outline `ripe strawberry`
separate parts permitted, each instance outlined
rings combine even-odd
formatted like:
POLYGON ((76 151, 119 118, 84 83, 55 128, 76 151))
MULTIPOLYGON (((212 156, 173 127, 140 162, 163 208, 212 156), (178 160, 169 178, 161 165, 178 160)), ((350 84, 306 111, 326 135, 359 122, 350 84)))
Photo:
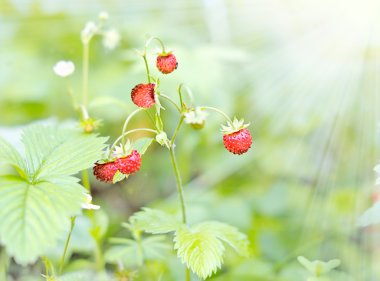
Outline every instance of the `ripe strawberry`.
POLYGON ((251 146, 252 142, 252 138, 250 132, 246 129, 242 129, 238 131, 231 134, 227 134, 223 136, 223 140, 225 148, 229 151, 235 154, 242 154, 248 151, 251 146))
POLYGON ((93 168, 93 172, 96 178, 101 181, 108 182, 112 182, 113 180, 113 178, 118 169, 115 163, 116 162, 108 162, 104 163, 95 163, 95 165, 93 168))
POLYGON ((228 122, 227 126, 222 126, 222 131, 224 132, 223 139, 224 145, 226 149, 234 154, 238 154, 239 155, 247 152, 250 148, 252 144, 252 137, 250 133, 246 128, 250 124, 244 124, 244 120, 240 120, 240 121, 235 118, 232 123, 228 122))
POLYGON ((131 154, 127 156, 115 159, 115 164, 117 168, 121 173, 126 174, 132 174, 136 172, 140 169, 141 163, 141 157, 139 153, 135 150, 133 150, 131 154))
POLYGON ((175 56, 171 53, 166 53, 168 54, 163 53, 159 55, 158 55, 156 63, 156 65, 160 72, 161 72, 164 74, 168 74, 174 71, 178 67, 178 63, 175 56))
POLYGON ((131 94, 132 101, 139 107, 144 108, 148 108, 152 107, 155 103, 155 93, 154 91, 155 85, 154 83, 144 84, 142 83, 137 85, 132 89, 131 94))

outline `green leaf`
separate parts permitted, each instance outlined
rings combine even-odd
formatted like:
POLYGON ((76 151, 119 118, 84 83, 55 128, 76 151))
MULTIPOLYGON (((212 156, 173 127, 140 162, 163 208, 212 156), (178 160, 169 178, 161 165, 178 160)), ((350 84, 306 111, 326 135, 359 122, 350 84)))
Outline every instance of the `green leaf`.
POLYGON ((119 244, 112 247, 105 253, 105 260, 110 263, 117 264, 121 261, 125 267, 131 267, 143 264, 143 260, 155 260, 167 258, 168 252, 171 248, 165 241, 165 237, 159 235, 154 237, 143 238, 141 241, 141 246, 142 254, 139 250, 138 242, 134 240, 130 239, 116 238, 111 238, 111 242, 119 244))
POLYGON ((174 239, 178 257, 181 257, 182 262, 186 263, 189 268, 201 278, 205 279, 217 271, 218 268, 221 268, 223 261, 223 254, 225 249, 221 241, 215 236, 213 232, 206 229, 189 229, 186 227, 182 227, 176 231, 175 237, 174 239))
POLYGON ((16 176, 1 176, 0 181, 0 220, 0 238, 1 244, 5 245, 8 253, 15 258, 16 262, 23 265, 35 262, 39 256, 43 255, 49 248, 55 245, 60 237, 68 231, 69 227, 69 217, 78 214, 81 209, 81 205, 85 200, 84 194, 85 189, 77 183, 78 179, 71 177, 57 177, 49 181, 42 181, 32 184, 16 176))
POLYGON ((240 232, 239 232, 237 228, 227 224, 215 221, 208 221, 210 222, 205 222, 197 225, 195 230, 202 232, 203 231, 209 231, 213 233, 216 237, 226 243, 230 246, 237 252, 241 255, 247 257, 249 254, 249 242, 246 235, 240 232))
POLYGON ((15 167, 19 172, 25 170, 25 164, 23 159, 17 150, 13 147, 7 142, 4 139, 0 138, 0 162, 5 163, 6 163, 15 167))
POLYGON ((175 216, 169 214, 162 211, 147 208, 143 208, 143 210, 134 214, 130 219, 131 223, 137 228, 149 233, 156 234, 162 234, 170 232, 175 231, 183 225, 175 216))
POLYGON ((71 175, 90 167, 102 156, 102 150, 105 146, 106 138, 102 138, 89 134, 84 134, 80 132, 69 129, 49 126, 33 125, 25 129, 22 140, 25 146, 26 157, 29 169, 29 173, 35 179, 44 179, 62 175, 71 175))
POLYGON ((143 155, 152 143, 154 139, 152 138, 143 137, 143 138, 138 139, 133 145, 133 149, 137 150, 141 156, 142 155, 143 155))
POLYGON ((113 180, 112 181, 114 184, 123 180, 128 177, 127 175, 122 173, 118 170, 117 170, 113 177, 113 180))

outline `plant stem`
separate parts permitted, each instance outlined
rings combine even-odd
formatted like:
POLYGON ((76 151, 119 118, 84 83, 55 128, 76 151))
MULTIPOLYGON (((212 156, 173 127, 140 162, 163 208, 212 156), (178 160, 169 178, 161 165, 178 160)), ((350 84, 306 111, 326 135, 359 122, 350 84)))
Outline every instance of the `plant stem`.
POLYGON ((145 50, 143 57, 146 69, 146 71, 148 79, 148 83, 151 83, 150 73, 148 64, 146 56, 146 52, 145 50))
POLYGON ((208 106, 203 106, 199 108, 204 109, 212 110, 218 113, 227 119, 228 122, 232 123, 232 120, 231 119, 227 114, 220 110, 216 108, 208 106))
POLYGON ((182 221, 185 225, 187 221, 186 216, 186 210, 184 198, 184 192, 183 188, 182 181, 179 170, 173 146, 172 144, 171 147, 169 149, 172 164, 175 174, 177 186, 178 193, 180 201, 181 210, 182 216, 182 221))
POLYGON ((124 149, 124 147, 126 143, 125 135, 124 135, 129 122, 135 114, 136 114, 142 110, 144 109, 139 108, 137 109, 130 114, 125 121, 122 129, 122 137, 123 135, 122 139, 121 143, 122 143, 123 152, 125 152, 124 149))
POLYGON ((65 258, 67 251, 68 247, 71 237, 75 224, 76 218, 76 216, 72 217, 71 218, 71 226, 70 231, 66 240, 66 241, 63 254, 61 258, 60 265, 59 273, 61 274, 62 272, 63 267, 65 258))
MULTIPOLYGON (((179 170, 173 146, 173 144, 172 143, 169 149, 172 165, 174 170, 177 184, 177 188, 180 201, 181 210, 182 216, 182 221, 185 225, 187 222, 186 213, 186 209, 184 197, 184 193, 181 176, 179 170)), ((190 281, 190 272, 189 268, 186 267, 186 275, 185 279, 186 281, 190 281)))
MULTIPOLYGON (((178 111, 180 113, 181 113, 181 109, 176 103, 173 99, 166 95, 162 94, 159 95, 159 96, 164 98, 174 105, 178 111)), ((182 105, 182 100, 181 102, 181 107, 182 105)))
POLYGON ((139 129, 134 129, 126 132, 119 136, 111 146, 110 151, 108 156, 110 157, 114 148, 119 141, 124 137, 132 133, 141 131, 152 132, 156 134, 157 134, 157 131, 152 129, 146 128, 137 128, 139 129))
POLYGON ((82 73, 83 77, 82 86, 82 103, 84 107, 87 107, 88 101, 88 82, 89 62, 89 42, 87 43, 83 43, 83 68, 82 73))
POLYGON ((182 115, 175 130, 172 137, 171 141, 171 145, 173 145, 176 138, 179 130, 183 122, 184 118, 182 115))

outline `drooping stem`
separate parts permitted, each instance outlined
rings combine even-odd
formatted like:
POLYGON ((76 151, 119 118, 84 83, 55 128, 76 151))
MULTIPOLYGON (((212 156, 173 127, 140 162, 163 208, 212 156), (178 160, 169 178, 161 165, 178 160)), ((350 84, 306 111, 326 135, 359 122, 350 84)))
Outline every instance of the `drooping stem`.
POLYGON ((64 262, 68 247, 71 237, 75 224, 76 218, 76 216, 72 217, 71 218, 71 226, 70 231, 66 240, 65 247, 64 245, 64 250, 63 254, 61 258, 60 265, 59 273, 62 273, 62 269, 63 269, 64 262))
POLYGON ((208 106, 201 106, 200 109, 205 109, 212 110, 218 113, 223 116, 223 117, 227 119, 228 122, 232 123, 232 120, 231 119, 227 114, 220 110, 216 108, 208 106))
POLYGON ((148 64, 146 56, 146 52, 144 52, 143 56, 142 56, 144 61, 147 75, 148 81, 148 83, 151 83, 151 78, 148 64))
MULTIPOLYGON (((173 99, 166 95, 162 94, 159 95, 159 96, 164 98, 174 105, 179 113, 181 113, 181 109, 176 103, 173 99)), ((182 105, 182 102, 181 103, 182 105)))
POLYGON ((124 137, 132 133, 141 131, 150 132, 157 134, 157 131, 152 129, 146 128, 137 128, 139 129, 134 129, 126 132, 124 133, 116 139, 112 145, 111 145, 109 154, 108 156, 110 157, 114 148, 119 141, 124 137))
POLYGON ((145 46, 145 50, 146 50, 150 43, 154 40, 156 40, 160 45, 162 49, 162 53, 166 54, 164 53, 166 53, 164 45, 162 41, 163 40, 161 40, 157 37, 153 37, 149 38, 146 42, 145 46))
POLYGON ((83 43, 83 63, 82 74, 83 78, 82 85, 82 103, 84 107, 87 107, 88 103, 88 83, 89 63, 89 42, 87 43, 83 43))
POLYGON ((123 126, 122 131, 122 141, 121 141, 123 150, 124 152, 124 147, 126 143, 125 134, 124 136, 127 127, 129 123, 133 116, 142 110, 144 109, 141 108, 139 108, 137 109, 130 114, 126 119, 123 126))
POLYGON ((182 91, 182 88, 185 88, 187 93, 190 98, 191 103, 192 103, 193 105, 194 101, 193 95, 190 89, 183 83, 181 83, 178 88, 179 89, 177 89, 180 100, 181 105, 182 109, 184 107, 182 91))

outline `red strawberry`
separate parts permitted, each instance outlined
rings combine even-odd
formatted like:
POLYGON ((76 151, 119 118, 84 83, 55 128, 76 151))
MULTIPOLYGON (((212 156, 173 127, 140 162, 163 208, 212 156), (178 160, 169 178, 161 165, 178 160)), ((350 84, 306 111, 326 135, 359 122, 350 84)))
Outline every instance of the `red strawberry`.
POLYGON ((95 163, 95 165, 93 168, 93 172, 96 178, 101 181, 108 182, 112 182, 113 180, 113 178, 118 169, 115 163, 116 162, 109 162, 105 163, 95 163))
POLYGON ((231 134, 226 134, 223 136, 223 140, 225 148, 229 151, 235 154, 242 154, 248 151, 251 146, 252 142, 252 138, 250 132, 246 129, 242 129, 238 131, 231 134))
POLYGON ((131 154, 127 156, 120 158, 116 159, 115 162, 117 168, 121 173, 126 174, 132 174, 136 172, 140 169, 141 163, 141 157, 139 153, 135 150, 133 150, 131 154))
POLYGON ((232 122, 231 120, 227 122, 227 126, 222 126, 222 132, 224 133, 223 140, 225 148, 229 151, 235 154, 242 154, 248 151, 252 144, 252 137, 249 131, 246 129, 250 124, 244 124, 244 120, 239 120, 235 118, 232 122))
POLYGON ((155 93, 154 91, 155 85, 154 83, 144 84, 142 83, 137 85, 132 89, 131 94, 132 101, 139 107, 144 108, 148 108, 152 107, 155 103, 155 93))
POLYGON ((164 74, 168 74, 174 71, 178 67, 178 63, 175 56, 171 53, 167 54, 162 54, 158 55, 156 63, 156 65, 160 72, 161 72, 164 74))

